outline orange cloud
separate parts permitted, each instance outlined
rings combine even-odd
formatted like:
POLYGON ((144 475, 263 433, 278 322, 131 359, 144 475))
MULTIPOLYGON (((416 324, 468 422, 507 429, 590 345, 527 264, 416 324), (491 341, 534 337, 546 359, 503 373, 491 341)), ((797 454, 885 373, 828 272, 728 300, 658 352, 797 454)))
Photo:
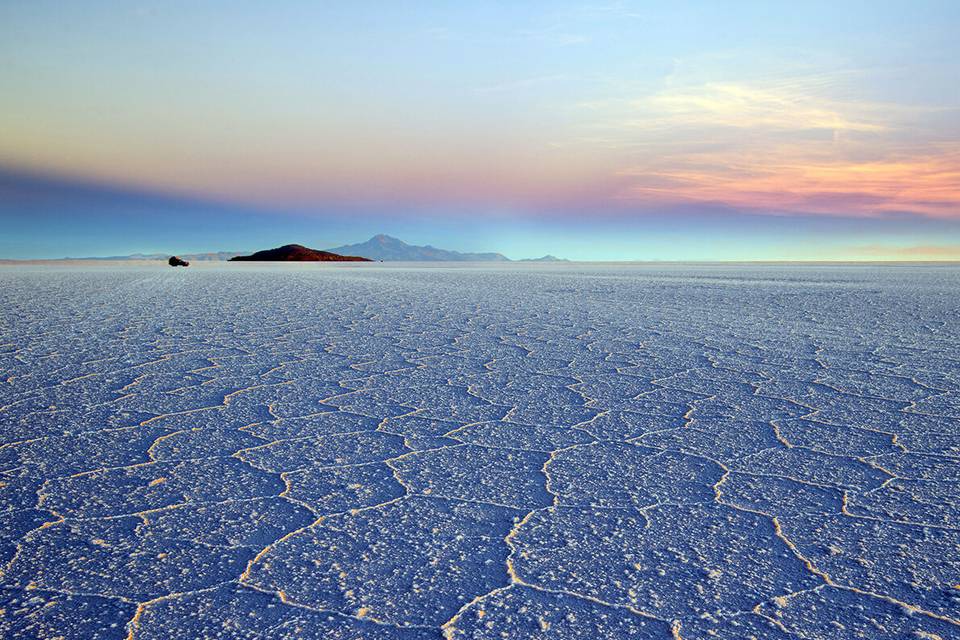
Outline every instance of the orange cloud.
POLYGON ((907 211, 945 217, 960 216, 960 162, 955 153, 936 156, 921 156, 861 162, 838 160, 828 161, 763 154, 743 160, 706 159, 689 156, 674 162, 674 166, 661 169, 638 167, 620 172, 635 179, 620 197, 626 199, 713 202, 743 208, 834 214, 874 214, 897 211, 907 211))
MULTIPOLYGON (((831 99, 829 81, 801 80, 771 82, 766 86, 709 83, 681 88, 667 88, 643 99, 630 102, 611 121, 593 128, 593 141, 619 151, 628 164, 615 173, 625 181, 616 199, 646 203, 704 202, 762 211, 873 215, 901 210, 939 217, 960 217, 960 140, 939 139, 927 121, 943 115, 944 109, 831 99)), ((594 111, 603 110, 604 105, 589 105, 594 111)))

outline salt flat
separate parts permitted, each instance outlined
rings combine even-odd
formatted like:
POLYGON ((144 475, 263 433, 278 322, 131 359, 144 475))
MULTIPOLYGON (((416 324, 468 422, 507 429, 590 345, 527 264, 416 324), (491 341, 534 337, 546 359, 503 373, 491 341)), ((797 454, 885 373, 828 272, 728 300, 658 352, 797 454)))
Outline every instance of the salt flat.
POLYGON ((948 266, 527 265, 446 267, 366 265, 127 267, 0 268, 0 563, 0 636, 11 638, 667 638, 958 638, 960 622, 960 268, 948 266))

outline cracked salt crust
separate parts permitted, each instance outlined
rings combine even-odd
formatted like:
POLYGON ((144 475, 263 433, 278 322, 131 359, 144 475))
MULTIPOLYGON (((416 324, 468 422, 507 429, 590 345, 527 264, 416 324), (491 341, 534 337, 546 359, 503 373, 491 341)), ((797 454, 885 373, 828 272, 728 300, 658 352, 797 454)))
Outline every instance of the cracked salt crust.
POLYGON ((373 266, 366 268, 202 269, 198 271, 7 269, 0 271, 0 334, 0 635, 8 637, 119 638, 774 638, 960 637, 960 322, 960 293, 954 267, 593 267, 418 269, 373 266))

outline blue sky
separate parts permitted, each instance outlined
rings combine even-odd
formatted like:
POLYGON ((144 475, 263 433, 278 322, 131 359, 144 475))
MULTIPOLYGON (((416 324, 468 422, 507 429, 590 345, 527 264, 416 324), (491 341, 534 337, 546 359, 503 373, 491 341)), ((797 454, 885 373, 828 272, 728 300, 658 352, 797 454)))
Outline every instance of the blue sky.
POLYGON ((384 232, 412 241, 465 250, 497 250, 518 258, 550 253, 583 259, 960 259, 960 49, 960 4, 953 2, 833 2, 383 3, 9 2, 0 7, 0 180, 0 258, 250 249, 288 242, 330 246, 384 232))

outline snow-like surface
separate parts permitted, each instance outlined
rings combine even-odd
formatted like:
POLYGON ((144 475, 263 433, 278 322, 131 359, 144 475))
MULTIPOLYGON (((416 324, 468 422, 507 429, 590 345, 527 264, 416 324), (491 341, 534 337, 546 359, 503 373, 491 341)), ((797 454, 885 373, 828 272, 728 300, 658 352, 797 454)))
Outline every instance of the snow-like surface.
POLYGON ((11 269, 0 270, 0 636, 7 638, 665 638, 959 638, 960 618, 960 272, 954 267, 513 266, 452 268, 313 265, 262 267, 11 269))

